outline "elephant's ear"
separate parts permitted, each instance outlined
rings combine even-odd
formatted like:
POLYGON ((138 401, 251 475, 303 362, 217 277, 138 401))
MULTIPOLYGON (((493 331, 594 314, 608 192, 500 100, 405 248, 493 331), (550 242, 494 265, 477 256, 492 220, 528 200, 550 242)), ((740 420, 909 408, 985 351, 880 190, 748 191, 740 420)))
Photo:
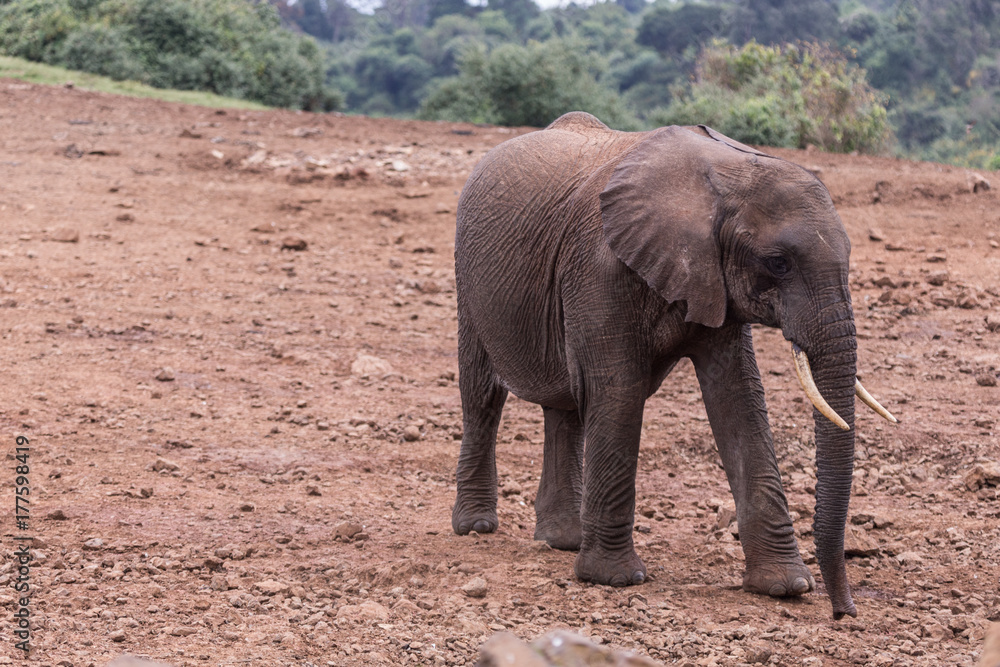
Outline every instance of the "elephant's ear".
POLYGON ((600 197, 605 240, 617 257, 641 277, 668 302, 685 301, 687 305, 686 320, 714 327, 721 326, 725 318, 727 301, 720 250, 715 233, 716 222, 720 215, 721 199, 709 180, 713 156, 720 151, 733 152, 715 141, 679 127, 667 127, 656 131, 631 150, 616 167, 600 197))

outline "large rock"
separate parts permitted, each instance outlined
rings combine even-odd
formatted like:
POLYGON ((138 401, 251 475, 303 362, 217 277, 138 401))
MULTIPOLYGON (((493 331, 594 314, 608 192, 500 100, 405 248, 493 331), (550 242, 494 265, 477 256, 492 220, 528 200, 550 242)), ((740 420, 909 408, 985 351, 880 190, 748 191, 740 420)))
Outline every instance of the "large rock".
POLYGON ((476 667, 548 667, 549 663, 535 650, 512 634, 507 632, 500 632, 484 643, 480 648, 480 657, 476 667))
POLYGON ((581 636, 557 629, 537 639, 529 645, 507 632, 497 634, 481 646, 478 667, 505 667, 509 666, 524 667, 659 667, 659 664, 646 657, 596 644, 581 636))
POLYGON ((534 641, 532 646, 541 652, 553 667, 658 667, 657 663, 646 657, 623 651, 617 651, 609 647, 595 644, 584 637, 565 631, 554 631, 534 641))
POLYGON ((105 667, 173 667, 167 663, 151 661, 127 654, 123 654, 112 661, 105 667))
POLYGON ((993 623, 987 630, 985 638, 985 643, 982 655, 980 660, 979 667, 1000 667, 1000 623, 993 623))

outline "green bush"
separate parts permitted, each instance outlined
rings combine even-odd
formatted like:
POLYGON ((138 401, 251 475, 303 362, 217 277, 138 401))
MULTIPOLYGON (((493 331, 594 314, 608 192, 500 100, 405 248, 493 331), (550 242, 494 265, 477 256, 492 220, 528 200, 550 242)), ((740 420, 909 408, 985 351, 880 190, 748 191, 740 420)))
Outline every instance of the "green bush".
POLYGON ((143 72, 142 63, 134 54, 126 38, 120 30, 99 24, 84 25, 69 33, 71 34, 54 48, 48 60, 67 68, 106 76, 118 80, 141 79, 143 72))
POLYGON ((737 140, 752 144, 793 147, 812 145, 831 151, 876 153, 884 150, 890 137, 884 95, 874 90, 866 81, 863 71, 847 62, 844 57, 821 45, 764 46, 751 41, 739 48, 715 40, 699 57, 695 80, 688 90, 679 90, 670 106, 651 115, 651 120, 661 124, 707 124, 737 140))
POLYGON ((314 40, 296 35, 282 28, 276 10, 267 3, 255 3, 250 0, 26 0, 0 5, 0 53, 104 75, 120 80, 134 79, 157 87, 207 91, 261 102, 267 105, 329 110, 339 105, 338 95, 325 88, 324 58, 314 40))
POLYGON ((461 59, 459 76, 444 81, 425 101, 420 112, 421 117, 428 119, 461 120, 516 126, 544 126, 565 112, 576 110, 589 111, 611 125, 624 129, 635 129, 639 124, 614 91, 600 84, 588 66, 591 61, 583 47, 559 39, 543 43, 532 42, 525 46, 505 44, 488 53, 482 49, 470 49, 461 59))

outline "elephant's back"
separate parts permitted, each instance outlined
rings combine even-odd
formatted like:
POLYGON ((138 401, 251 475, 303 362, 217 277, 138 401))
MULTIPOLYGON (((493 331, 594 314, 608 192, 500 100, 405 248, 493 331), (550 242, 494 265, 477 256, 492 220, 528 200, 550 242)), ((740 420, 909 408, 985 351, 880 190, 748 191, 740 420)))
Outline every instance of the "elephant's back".
POLYGON ((613 131, 602 125, 597 127, 580 117, 508 141, 491 150, 475 168, 463 191, 458 204, 455 255, 460 317, 476 331, 499 375, 518 397, 551 405, 560 392, 568 391, 561 293, 570 254, 586 253, 585 246, 602 242, 599 215, 588 221, 573 210, 581 196, 580 189, 599 167, 621 152, 621 142, 631 143, 635 135, 613 131))
POLYGON ((546 236, 559 237, 560 228, 568 222, 563 214, 582 185, 598 167, 621 153, 621 143, 631 144, 637 142, 638 134, 613 131, 588 113, 572 112, 555 121, 546 129, 526 134, 504 142, 487 153, 472 172, 458 201, 456 252, 463 247, 473 252, 477 242, 487 243, 501 233, 507 241, 523 240, 534 254, 546 236))

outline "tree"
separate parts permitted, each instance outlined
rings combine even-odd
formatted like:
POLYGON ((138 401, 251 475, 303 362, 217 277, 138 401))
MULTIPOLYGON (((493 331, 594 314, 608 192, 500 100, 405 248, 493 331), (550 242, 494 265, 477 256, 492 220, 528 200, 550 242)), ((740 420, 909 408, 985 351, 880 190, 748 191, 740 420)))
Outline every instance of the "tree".
POLYGON ((625 129, 637 129, 638 123, 614 92, 597 82, 589 68, 586 48, 560 40, 551 40, 543 44, 534 42, 524 46, 505 44, 488 53, 483 49, 473 49, 464 54, 460 66, 460 76, 445 80, 424 102, 420 114, 425 119, 460 120, 518 126, 544 126, 562 114, 574 110, 588 111, 613 126, 625 129))
POLYGON ((800 41, 828 42, 838 33, 838 8, 836 0, 738 0, 727 10, 726 17, 730 40, 737 45, 753 40, 766 45, 800 41))
POLYGON ((720 7, 693 3, 678 6, 661 2, 654 5, 643 17, 638 30, 637 42, 654 49, 665 56, 678 56, 691 46, 698 47, 709 38, 720 35, 723 28, 722 23, 723 11, 720 7))
POLYGON ((338 104, 337 97, 324 86, 323 57, 313 39, 296 35, 282 28, 278 14, 271 5, 239 0, 28 0, 0 5, 0 53, 122 78, 136 79, 154 86, 207 91, 259 101, 269 105, 329 110, 338 104))
POLYGON ((665 124, 707 124, 739 141, 759 145, 802 147, 811 144, 827 150, 842 152, 879 152, 885 148, 890 135, 885 106, 886 98, 867 83, 863 71, 851 64, 841 55, 821 45, 764 46, 752 41, 739 48, 717 41, 704 50, 698 61, 696 79, 689 90, 681 94, 656 120, 665 124))
POLYGON ((531 19, 535 18, 540 14, 540 10, 537 4, 532 0, 488 0, 486 6, 488 10, 501 12, 504 16, 514 27, 518 34, 523 34, 525 27, 531 19))

